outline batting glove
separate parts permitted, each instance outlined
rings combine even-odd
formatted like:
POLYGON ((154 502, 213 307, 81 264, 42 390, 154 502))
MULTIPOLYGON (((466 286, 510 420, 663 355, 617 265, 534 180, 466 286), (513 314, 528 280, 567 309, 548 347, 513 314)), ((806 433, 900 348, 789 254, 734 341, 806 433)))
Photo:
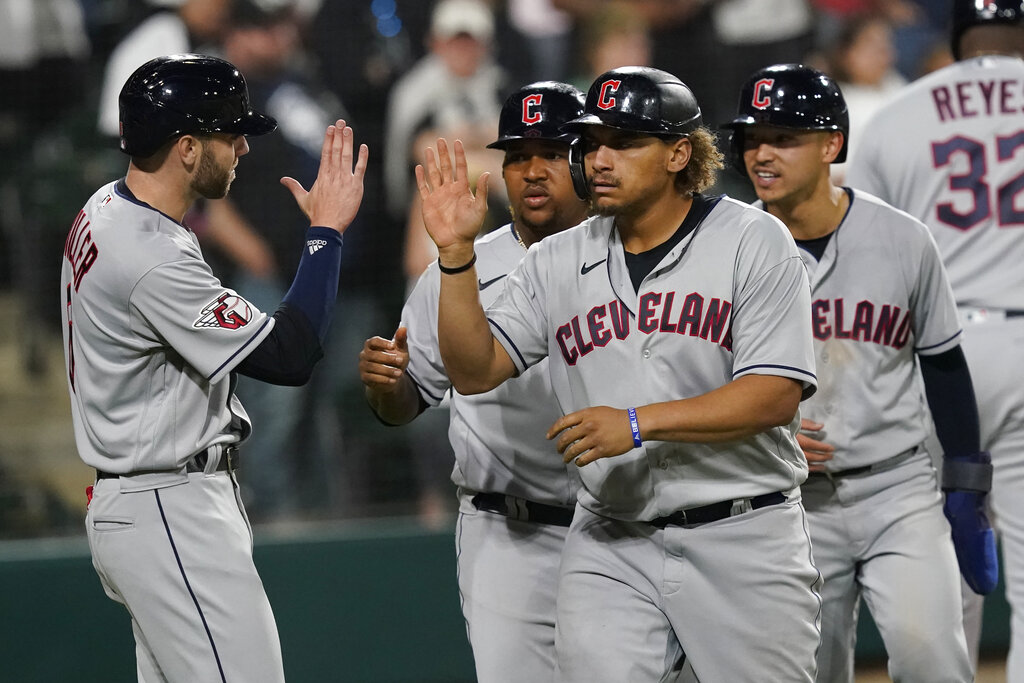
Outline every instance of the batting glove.
POLYGON ((942 488, 946 495, 943 511, 951 526, 953 543, 961 573, 972 590, 979 595, 987 595, 993 591, 998 581, 998 567, 994 533, 987 518, 985 510, 985 499, 991 487, 992 473, 991 456, 988 451, 958 456, 945 456, 942 477, 942 488))

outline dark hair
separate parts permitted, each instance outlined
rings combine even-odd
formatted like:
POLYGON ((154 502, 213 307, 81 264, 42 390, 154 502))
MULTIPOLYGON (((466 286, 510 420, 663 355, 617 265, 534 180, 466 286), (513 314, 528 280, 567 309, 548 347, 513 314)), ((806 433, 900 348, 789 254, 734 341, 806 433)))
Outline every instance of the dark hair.
POLYGON ((713 186, 717 179, 717 173, 724 168, 724 156, 718 149, 716 144, 717 135, 707 127, 701 126, 688 135, 692 150, 691 157, 686 167, 679 172, 675 179, 675 189, 682 194, 689 195, 703 191, 713 186))

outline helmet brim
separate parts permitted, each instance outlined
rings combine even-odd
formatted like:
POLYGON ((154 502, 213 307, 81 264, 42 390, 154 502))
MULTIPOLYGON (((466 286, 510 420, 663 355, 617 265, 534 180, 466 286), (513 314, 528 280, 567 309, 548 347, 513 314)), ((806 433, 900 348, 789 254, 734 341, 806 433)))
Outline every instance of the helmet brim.
POLYGON ((275 131, 278 125, 277 121, 272 117, 250 110, 248 113, 237 119, 223 129, 226 132, 241 134, 248 136, 259 136, 275 131))

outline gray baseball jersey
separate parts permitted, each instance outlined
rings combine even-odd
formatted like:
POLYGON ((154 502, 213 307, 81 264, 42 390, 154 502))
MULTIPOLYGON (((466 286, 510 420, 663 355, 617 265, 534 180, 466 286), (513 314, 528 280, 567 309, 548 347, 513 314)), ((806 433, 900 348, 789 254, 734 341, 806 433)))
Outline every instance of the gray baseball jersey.
MULTIPOLYGON (((808 469, 795 440, 796 420, 790 425, 729 443, 707 444, 650 441, 622 455, 597 460, 579 469, 583 485, 559 570, 556 629, 559 681, 672 680, 683 652, 701 681, 770 680, 811 681, 819 635, 818 573, 813 564, 797 488, 808 469), (648 522, 676 511, 724 501, 731 517, 704 524, 659 526, 648 522), (789 501, 754 510, 748 498, 782 491, 790 493, 789 501), (772 572, 764 573, 765 558, 771 558, 772 572)), ((764 373, 794 378, 810 393, 815 387, 807 275, 785 226, 769 215, 728 198, 720 198, 692 232, 671 249, 635 291, 627 269, 623 247, 612 218, 593 218, 534 246, 511 276, 503 294, 487 311, 494 332, 521 373, 546 357, 553 390, 564 413, 602 404, 622 408, 701 395, 749 373, 764 373)))
MULTIPOLYGON (((575 466, 566 466, 550 441, 545 438, 546 431, 562 413, 551 391, 546 361, 542 361, 519 376, 484 394, 466 396, 453 392, 451 398, 452 414, 449 434, 456 459, 452 479, 456 485, 475 491, 498 492, 547 504, 571 507, 575 504, 578 485, 575 466)), ((428 404, 437 405, 451 386, 438 350, 437 317, 440 274, 435 261, 422 275, 402 311, 402 324, 407 327, 410 359, 407 371, 428 404)), ((486 308, 505 288, 508 275, 519 263, 527 252, 515 237, 510 224, 479 238, 476 243, 478 284, 482 303, 486 308)))
POLYGON ((122 179, 97 190, 79 214, 66 240, 61 280, 66 322, 64 333, 66 363, 76 441, 82 460, 106 474, 98 475, 85 520, 94 565, 108 596, 126 605, 132 617, 140 681, 285 680, 274 615, 252 560, 252 538, 233 473, 222 468, 224 445, 245 439, 250 430, 247 416, 231 390, 230 371, 271 331, 274 320, 219 282, 203 260, 196 238, 186 227, 134 198, 122 179), (205 471, 191 471, 186 465, 194 455, 206 451, 205 471))
MULTIPOLYGON (((1024 499, 1019 494, 1024 472, 1024 382, 1020 369, 1024 366, 1024 208, 1024 63, 1020 57, 983 56, 954 63, 911 84, 867 124, 868 133, 850 162, 848 184, 869 191, 923 221, 932 232, 947 269, 965 328, 963 347, 969 365, 979 409, 982 449, 990 451, 995 469, 990 500, 1000 538, 1007 596, 1013 611, 1012 637, 1007 667, 1009 680, 1024 680, 1024 499)), ((979 639, 981 599, 965 588, 967 641, 975 657, 979 639)))
MULTIPOLYGON (((546 361, 542 361, 519 376, 486 393, 469 396, 451 392, 450 440, 456 457, 452 480, 460 489, 460 509, 456 538, 459 589, 479 682, 530 683, 555 680, 555 610, 559 566, 567 528, 555 525, 521 522, 475 508, 471 499, 476 492, 496 493, 545 504, 573 508, 579 485, 575 465, 564 465, 552 442, 545 438, 546 431, 561 414, 551 390, 546 361)), ((406 371, 426 401, 436 406, 451 387, 438 350, 437 319, 440 273, 435 262, 423 273, 402 311, 402 324, 408 328, 409 364, 406 371)), ((475 246, 481 303, 487 306, 506 288, 507 276, 527 253, 509 224, 478 239, 475 246)))
POLYGON ((1024 234, 1024 72, 1024 59, 990 56, 959 62, 917 80, 872 119, 849 167, 848 181, 851 186, 865 190, 917 218, 930 227, 944 259, 959 304, 987 308, 1024 310, 1024 234))
POLYGON ((250 430, 246 413, 230 390, 229 373, 271 331, 274 320, 218 281, 203 259, 195 235, 184 226, 126 194, 120 181, 106 185, 92 196, 78 216, 66 241, 61 281, 67 321, 64 332, 73 421, 79 453, 87 465, 112 473, 175 469, 212 444, 246 437, 250 430))
POLYGON ((822 645, 818 652, 818 682, 853 682, 856 607, 863 596, 884 638, 893 680, 962 683, 971 680, 971 668, 963 635, 959 587, 959 571, 930 458, 922 448, 930 423, 914 356, 943 353, 959 344, 962 331, 953 296, 936 246, 924 224, 866 193, 853 190, 847 214, 828 242, 820 260, 801 249, 809 273, 818 392, 801 405, 801 416, 823 424, 823 440, 835 447, 834 457, 824 466, 837 477, 813 473, 802 487, 817 568, 822 572, 822 645), (876 470, 843 473, 873 465, 876 470))
MULTIPOLYGON (((809 293, 805 271, 786 228, 777 219, 730 198, 721 198, 695 230, 675 246, 635 292, 630 280, 620 239, 611 218, 591 218, 579 226, 545 239, 529 252, 520 267, 512 273, 502 297, 487 311, 493 330, 520 372, 547 356, 554 394, 565 413, 600 404, 623 408, 701 395, 746 374, 768 374, 794 378, 811 393, 815 385, 812 342, 809 333, 809 293)), ((795 439, 798 419, 787 428, 779 428, 725 445, 650 441, 621 456, 601 459, 582 468, 581 504, 596 513, 626 520, 650 520, 680 509, 796 488, 806 477, 807 465, 795 439)))
POLYGON ((914 358, 915 354, 932 355, 948 351, 960 343, 962 330, 952 292, 936 246, 925 226, 907 214, 889 206, 865 192, 856 191, 851 195, 849 212, 829 242, 819 263, 807 251, 799 250, 808 268, 811 290, 811 313, 819 391, 801 404, 801 417, 825 424, 826 441, 836 447, 834 458, 825 465, 831 471, 871 465, 924 443, 931 425, 914 358))

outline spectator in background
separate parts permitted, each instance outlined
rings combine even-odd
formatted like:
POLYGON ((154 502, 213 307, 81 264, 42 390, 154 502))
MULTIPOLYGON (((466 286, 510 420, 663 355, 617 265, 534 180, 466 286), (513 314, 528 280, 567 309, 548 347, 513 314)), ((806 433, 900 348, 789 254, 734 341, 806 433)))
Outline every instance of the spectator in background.
POLYGON ((556 80, 561 81, 567 78, 572 68, 572 40, 573 20, 571 15, 555 7, 552 0, 506 0, 507 18, 510 25, 519 35, 529 56, 529 62, 524 81, 556 80))
POLYGON ((895 35, 894 43, 897 48, 895 59, 895 67, 907 80, 912 80, 925 73, 923 64, 938 43, 945 43, 949 1, 937 2, 933 0, 811 0, 815 13, 815 51, 821 55, 828 55, 849 23, 864 15, 879 15, 888 20, 895 35))
POLYGON ((427 54, 396 82, 389 96, 386 118, 385 179, 389 208, 393 215, 405 217, 413 194, 411 180, 416 150, 411 147, 417 135, 429 128, 464 134, 463 142, 470 148, 476 139, 487 140, 496 123, 501 102, 500 93, 504 85, 502 71, 490 55, 495 23, 492 10, 480 0, 439 0, 431 16, 427 54))
POLYGON ((153 14, 128 33, 114 49, 106 65, 99 105, 98 129, 101 134, 113 138, 118 136, 118 93, 129 75, 140 65, 153 57, 194 51, 207 52, 220 41, 232 0, 176 0, 174 9, 167 7, 168 2, 161 2, 165 7, 153 14))
POLYGON ((607 3, 584 19, 579 26, 580 50, 580 73, 574 80, 573 85, 586 92, 596 77, 610 70, 624 66, 652 66, 652 46, 648 22, 642 15, 635 12, 628 2, 614 1, 607 3))
MULTIPOLYGON (((897 92, 908 82, 895 68, 896 52, 891 25, 888 19, 880 14, 865 14, 850 19, 840 32, 831 55, 829 71, 838 83, 848 107, 850 131, 848 154, 852 155, 862 137, 866 121, 897 92)), ((846 163, 832 165, 832 176, 835 184, 842 184, 845 175, 846 163)))
MULTIPOLYGON (((334 119, 351 119, 338 100, 310 78, 313 71, 303 60, 299 21, 294 0, 278 0, 257 4, 255 0, 235 0, 223 38, 223 55, 246 75, 253 107, 276 118, 280 135, 269 136, 265 144, 251 148, 245 171, 239 174, 232 188, 233 203, 228 208, 235 216, 227 216, 223 206, 211 212, 202 236, 204 243, 214 245, 230 260, 231 270, 224 278, 233 289, 244 291, 257 308, 270 308, 282 299, 297 268, 300 254, 294 251, 295 236, 304 229, 304 218, 287 192, 267 191, 281 175, 297 178, 306 187, 316 178, 322 132, 334 119)), ((305 446, 298 428, 309 387, 277 386, 239 376, 236 393, 247 406, 257 428, 247 443, 246 458, 256 465, 239 475, 248 512, 253 521, 266 521, 297 513, 309 496, 303 495, 302 472, 308 472, 314 481, 325 482, 327 470, 319 453, 305 446)))
POLYGON ((18 317, 5 323, 15 329, 23 367, 32 376, 41 376, 48 368, 43 342, 63 322, 52 306, 52 283, 59 275, 59 265, 50 256, 63 242, 68 214, 81 199, 67 196, 67 190, 43 177, 78 171, 69 167, 79 162, 69 158, 66 149, 74 144, 67 119, 82 102, 90 48, 83 11, 77 0, 3 0, 0 4, 0 155, 4 159, 0 181, 0 283, 9 279, 17 295, 18 317))
MULTIPOLYGON (((506 85, 506 73, 494 60, 495 16, 490 6, 481 0, 439 0, 432 9, 427 39, 428 53, 395 83, 388 100, 385 145, 385 184, 389 212, 402 220, 405 227, 403 262, 407 293, 437 253, 424 227, 412 171, 424 148, 431 146, 439 136, 462 139, 473 178, 486 169, 496 178, 501 172, 502 154, 485 146, 492 141, 506 85)), ((437 410, 431 411, 406 429, 418 488, 418 513, 428 526, 443 526, 452 516, 449 476, 455 459, 447 435, 449 414, 447 398, 437 410)), ((491 221, 484 231, 508 221, 505 197, 501 191, 491 201, 491 221)), ((351 359, 358 351, 346 355, 351 359)))

